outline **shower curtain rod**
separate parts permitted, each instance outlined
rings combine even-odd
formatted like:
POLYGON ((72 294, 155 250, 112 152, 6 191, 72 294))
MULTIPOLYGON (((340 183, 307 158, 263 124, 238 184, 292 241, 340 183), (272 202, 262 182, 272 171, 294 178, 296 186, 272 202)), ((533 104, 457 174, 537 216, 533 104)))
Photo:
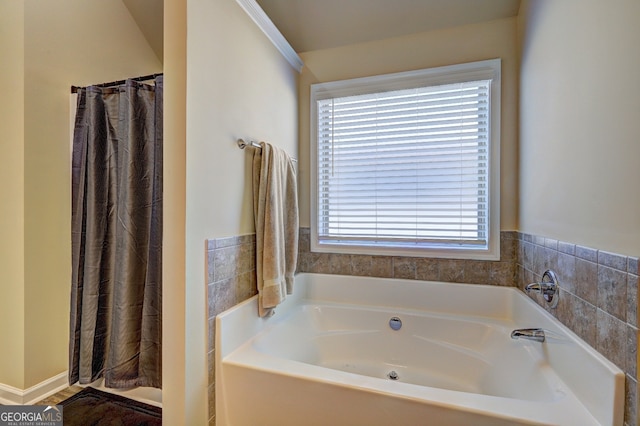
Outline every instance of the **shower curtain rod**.
MULTIPOLYGON (((137 77, 131 78, 128 80, 138 81, 142 81, 151 80, 163 75, 163 73, 155 73, 157 74, 152 74, 144 76, 137 77)), ((120 80, 111 82, 92 85, 99 87, 107 87, 120 85, 126 83, 127 80, 120 80)), ((77 93, 78 89, 82 89, 82 86, 71 86, 71 93, 77 93)))

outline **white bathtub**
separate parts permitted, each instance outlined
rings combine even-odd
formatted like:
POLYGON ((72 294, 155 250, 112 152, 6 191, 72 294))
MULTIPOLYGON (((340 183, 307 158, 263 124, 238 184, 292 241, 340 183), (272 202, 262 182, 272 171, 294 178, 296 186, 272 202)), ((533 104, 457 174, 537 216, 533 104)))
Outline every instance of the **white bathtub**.
POLYGON ((373 426, 408 425, 623 425, 624 373, 580 339, 517 289, 491 286, 314 274, 298 274, 294 291, 269 319, 257 317, 257 300, 253 298, 219 315, 216 320, 216 420, 218 426, 301 425, 373 426), (548 337, 544 343, 510 338, 512 329, 542 327, 548 337), (403 326, 397 331, 390 329, 389 320, 398 316, 403 326))

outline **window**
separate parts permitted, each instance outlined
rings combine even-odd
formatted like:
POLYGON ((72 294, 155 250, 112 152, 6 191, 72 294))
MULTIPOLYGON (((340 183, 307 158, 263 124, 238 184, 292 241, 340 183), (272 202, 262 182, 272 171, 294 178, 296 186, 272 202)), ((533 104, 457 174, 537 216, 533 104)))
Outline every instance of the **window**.
POLYGON ((312 219, 312 251, 486 259, 499 259, 499 175, 500 59, 474 63, 311 85, 312 219))

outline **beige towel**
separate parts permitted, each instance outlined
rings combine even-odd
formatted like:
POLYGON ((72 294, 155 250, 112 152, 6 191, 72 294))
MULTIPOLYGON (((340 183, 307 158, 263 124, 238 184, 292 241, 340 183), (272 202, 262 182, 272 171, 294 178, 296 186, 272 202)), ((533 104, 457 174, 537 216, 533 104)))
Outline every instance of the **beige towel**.
POLYGON ((256 232, 256 267, 259 313, 261 317, 270 314, 273 308, 284 300, 287 294, 291 294, 293 289, 293 278, 296 268, 298 249, 298 231, 299 224, 296 176, 292 161, 286 152, 265 142, 261 142, 262 150, 254 149, 253 164, 253 182, 254 212, 256 232))

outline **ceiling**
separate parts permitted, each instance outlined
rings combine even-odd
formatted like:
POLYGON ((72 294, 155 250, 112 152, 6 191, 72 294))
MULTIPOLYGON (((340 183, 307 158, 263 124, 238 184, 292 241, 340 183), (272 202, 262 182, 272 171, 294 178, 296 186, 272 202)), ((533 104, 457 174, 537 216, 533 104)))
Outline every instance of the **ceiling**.
POLYGON ((516 16, 520 5, 520 0, 256 0, 297 53, 400 36, 516 16))
MULTIPOLYGON (((269 17, 294 49, 298 53, 341 46, 350 44, 377 40, 516 16, 520 5, 520 0, 255 0, 269 17)), ((158 57, 162 62, 163 54, 163 0, 122 0, 158 57)))
POLYGON ((161 62, 163 61, 163 9, 164 4, 163 0, 122 0, 152 49, 161 62))

